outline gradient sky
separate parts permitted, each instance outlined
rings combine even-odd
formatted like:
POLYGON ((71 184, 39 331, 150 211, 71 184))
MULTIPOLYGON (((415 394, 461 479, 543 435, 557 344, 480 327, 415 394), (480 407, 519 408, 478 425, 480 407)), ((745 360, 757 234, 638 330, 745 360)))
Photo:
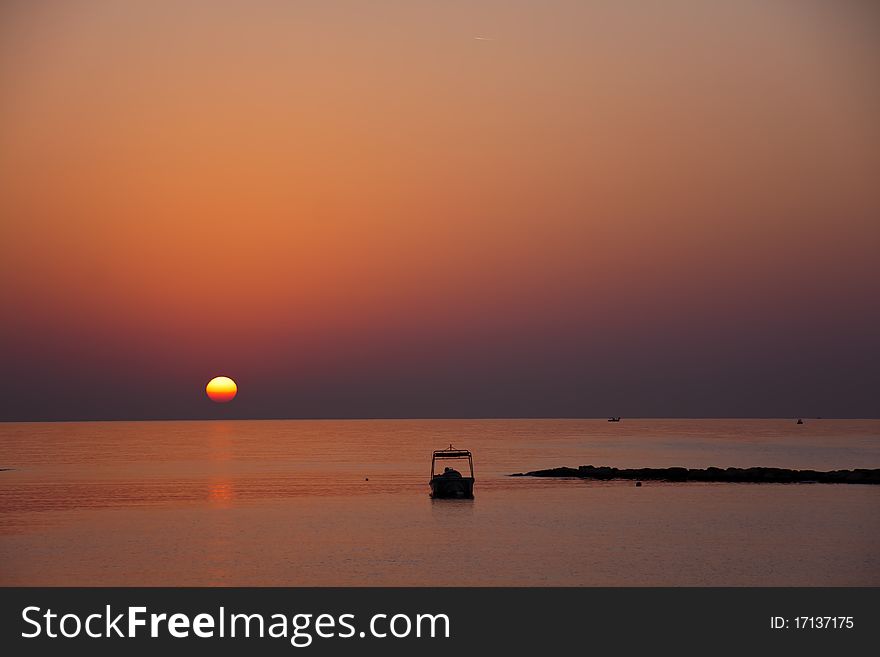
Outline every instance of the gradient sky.
POLYGON ((606 2, 338 1, 51 0, 0 4, 0 420, 259 417, 654 416, 880 416, 880 10, 875 3, 838 0, 606 2), (239 382, 239 396, 227 406, 213 405, 204 394, 205 382, 223 373, 239 382))

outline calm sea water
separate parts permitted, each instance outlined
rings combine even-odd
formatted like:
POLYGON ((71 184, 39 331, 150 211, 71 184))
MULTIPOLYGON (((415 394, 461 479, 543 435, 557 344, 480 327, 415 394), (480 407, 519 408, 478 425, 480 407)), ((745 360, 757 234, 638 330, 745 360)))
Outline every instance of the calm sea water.
POLYGON ((602 420, 388 421, 258 421, 0 424, 0 467, 14 469, 0 473, 0 585, 880 585, 880 487, 847 485, 646 483, 510 478, 509 473, 562 465, 660 466, 767 466, 826 469, 880 466, 880 421, 809 420, 799 427, 791 420, 625 420, 615 425, 602 420), (431 450, 451 444, 474 451, 477 482, 474 501, 431 501, 427 488, 431 450))

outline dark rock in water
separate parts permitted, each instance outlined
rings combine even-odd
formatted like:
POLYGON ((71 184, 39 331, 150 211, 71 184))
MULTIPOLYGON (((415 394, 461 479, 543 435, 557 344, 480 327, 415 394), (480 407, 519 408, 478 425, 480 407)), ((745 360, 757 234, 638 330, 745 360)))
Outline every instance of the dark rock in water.
POLYGON ((546 470, 537 471, 526 473, 519 473, 512 476, 524 476, 547 477, 577 477, 581 476, 578 469, 566 467, 562 467, 558 468, 554 468, 546 470))
MULTIPOLYGON (((658 468, 622 469, 605 466, 599 467, 584 465, 577 468, 561 467, 515 474, 510 476, 559 477, 607 480, 614 479, 642 480, 724 482, 737 483, 814 483, 867 484, 880 485, 880 469, 836 470, 832 471, 798 470, 765 467, 735 468, 731 467, 724 469, 713 467, 702 469, 689 469, 681 467, 658 468)), ((641 481, 637 481, 636 486, 641 485, 641 481)))

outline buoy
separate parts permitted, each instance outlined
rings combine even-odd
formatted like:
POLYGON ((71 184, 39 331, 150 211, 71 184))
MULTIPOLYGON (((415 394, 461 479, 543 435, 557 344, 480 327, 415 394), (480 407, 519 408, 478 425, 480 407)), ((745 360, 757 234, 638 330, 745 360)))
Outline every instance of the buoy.
POLYGON ((365 481, 369 481, 369 478, 367 477, 365 477, 365 481))

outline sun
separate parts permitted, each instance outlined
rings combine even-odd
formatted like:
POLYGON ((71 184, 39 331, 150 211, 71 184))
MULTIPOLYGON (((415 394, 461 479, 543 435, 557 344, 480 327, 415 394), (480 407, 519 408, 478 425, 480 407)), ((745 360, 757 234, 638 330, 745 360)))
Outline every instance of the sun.
POLYGON ((225 403, 230 401, 237 395, 237 385, 231 378, 224 376, 218 376, 210 380, 206 387, 206 393, 211 400, 218 403, 225 403))

